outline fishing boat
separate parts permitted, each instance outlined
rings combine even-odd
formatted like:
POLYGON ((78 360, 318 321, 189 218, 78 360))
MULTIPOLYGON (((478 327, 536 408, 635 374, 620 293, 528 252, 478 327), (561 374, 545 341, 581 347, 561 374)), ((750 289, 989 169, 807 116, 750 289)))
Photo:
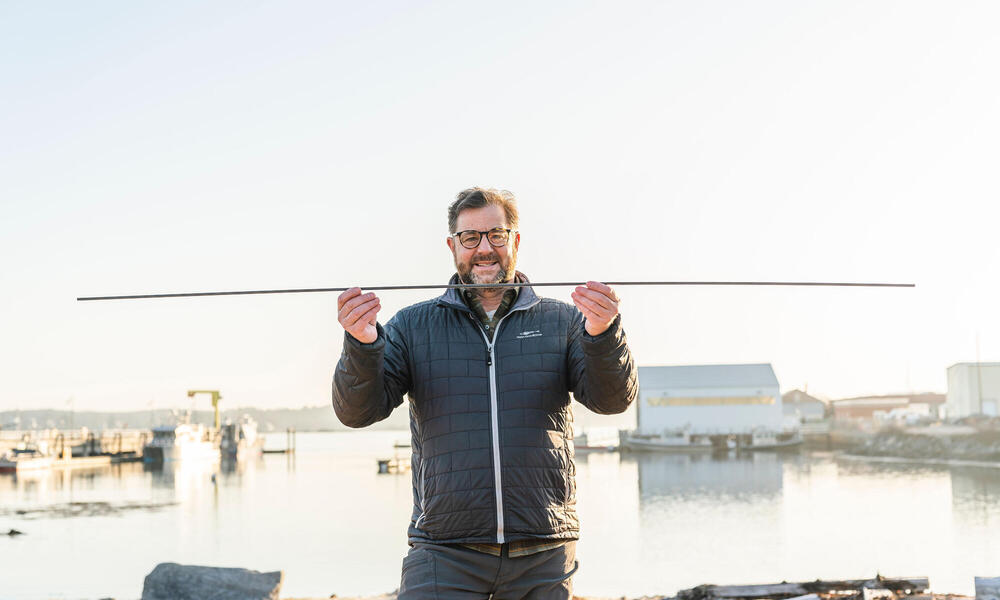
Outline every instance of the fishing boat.
POLYGON ((788 431, 778 432, 771 430, 758 429, 753 431, 751 435, 747 436, 741 436, 738 442, 739 450, 772 450, 797 447, 803 443, 803 439, 798 429, 788 431))
POLYGON ((735 448, 735 442, 727 436, 720 436, 693 434, 683 428, 682 430, 667 430, 656 433, 640 433, 635 431, 621 432, 621 447, 633 451, 645 451, 691 453, 723 451, 735 448))
POLYGON ((201 425, 185 423, 176 425, 158 426, 153 428, 153 439, 143 447, 143 461, 149 463, 164 463, 174 461, 207 461, 220 459, 220 447, 212 440, 211 431, 201 425))
POLYGON ((0 472, 11 473, 17 473, 29 471, 35 471, 52 468, 55 458, 43 452, 36 446, 29 446, 21 448, 13 448, 2 456, 0 456, 0 472))
POLYGON ((263 454, 263 436, 259 435, 257 424, 250 416, 246 415, 237 423, 227 423, 222 425, 221 430, 220 452, 223 460, 232 461, 244 461, 259 457, 263 454))

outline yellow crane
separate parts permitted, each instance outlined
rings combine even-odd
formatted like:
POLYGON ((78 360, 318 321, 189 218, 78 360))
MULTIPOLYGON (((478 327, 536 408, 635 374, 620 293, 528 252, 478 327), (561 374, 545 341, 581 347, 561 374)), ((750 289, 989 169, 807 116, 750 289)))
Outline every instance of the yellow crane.
POLYGON ((219 391, 215 390, 189 390, 187 393, 188 397, 193 397, 197 394, 210 394, 212 399, 212 405, 214 409, 214 425, 217 432, 220 428, 220 415, 218 405, 222 397, 219 391))

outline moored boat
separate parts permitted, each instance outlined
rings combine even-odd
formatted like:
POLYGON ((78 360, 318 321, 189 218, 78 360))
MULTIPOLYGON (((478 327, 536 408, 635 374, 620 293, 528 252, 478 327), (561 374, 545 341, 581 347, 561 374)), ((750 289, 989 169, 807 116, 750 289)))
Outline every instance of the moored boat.
POLYGON ((803 443, 803 439, 798 429, 790 431, 777 432, 769 430, 758 429, 748 436, 742 436, 739 442, 739 446, 740 450, 771 450, 796 447, 803 443))
POLYGON ((162 463, 174 461, 182 461, 196 460, 203 461, 220 459, 220 452, 219 447, 212 438, 211 432, 200 425, 186 424, 153 427, 153 439, 143 447, 143 461, 149 463, 162 463))
POLYGON ((0 456, 0 472, 13 473, 17 473, 27 471, 34 471, 52 468, 55 457, 43 453, 37 448, 15 448, 0 456))
POLYGON ((656 433, 623 432, 621 436, 621 447, 633 451, 647 451, 689 453, 725 451, 735 446, 728 436, 717 436, 704 434, 693 434, 685 430, 673 430, 656 433))
POLYGON ((263 454, 263 437, 259 435, 256 422, 250 417, 246 415, 237 423, 227 423, 221 426, 221 435, 220 448, 222 459, 229 461, 243 461, 259 457, 263 454))

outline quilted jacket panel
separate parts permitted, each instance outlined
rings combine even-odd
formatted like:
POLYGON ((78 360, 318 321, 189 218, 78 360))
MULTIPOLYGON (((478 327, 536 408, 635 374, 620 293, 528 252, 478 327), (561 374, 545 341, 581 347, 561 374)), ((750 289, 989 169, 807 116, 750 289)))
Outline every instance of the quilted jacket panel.
MULTIPOLYGON (((408 533, 411 542, 498 542, 498 524, 494 469, 488 351, 481 327, 456 290, 450 289, 438 298, 401 309, 383 328, 379 324, 377 341, 364 345, 345 332, 344 348, 333 379, 333 405, 339 419, 350 427, 364 427, 387 417, 408 395, 412 438, 413 515, 408 533)), ((522 287, 517 300, 496 330, 494 357, 496 380, 504 541, 538 538, 577 539, 579 527, 575 509, 576 494, 570 395, 593 411, 604 414, 622 413, 637 396, 637 372, 618 318, 607 331, 594 338, 584 331, 582 314, 571 304, 537 297, 531 287, 522 287)), ((517 280, 529 283, 520 272, 517 280)))

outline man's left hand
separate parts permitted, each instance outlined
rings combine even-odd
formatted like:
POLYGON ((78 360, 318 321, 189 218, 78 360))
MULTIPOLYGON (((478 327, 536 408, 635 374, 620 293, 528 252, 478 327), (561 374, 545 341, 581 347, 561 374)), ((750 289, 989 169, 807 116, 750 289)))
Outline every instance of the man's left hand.
POLYGON ((589 280, 585 286, 578 286, 571 295, 574 303, 583 314, 585 318, 585 330, 592 336, 599 335, 607 330, 618 314, 619 298, 613 289, 605 284, 589 280))

